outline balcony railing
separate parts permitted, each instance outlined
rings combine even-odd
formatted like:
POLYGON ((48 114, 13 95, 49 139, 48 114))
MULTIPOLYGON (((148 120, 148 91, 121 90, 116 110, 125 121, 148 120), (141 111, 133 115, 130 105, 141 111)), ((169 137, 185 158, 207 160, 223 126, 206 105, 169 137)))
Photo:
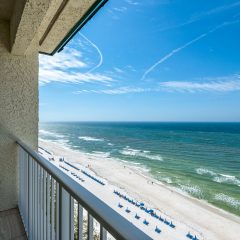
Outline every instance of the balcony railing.
POLYGON ((151 238, 105 203, 66 174, 63 171, 16 138, 19 150, 19 208, 26 232, 30 240, 47 239, 65 240, 82 239, 99 239, 103 240, 112 239, 125 239, 132 240, 151 239, 151 238))

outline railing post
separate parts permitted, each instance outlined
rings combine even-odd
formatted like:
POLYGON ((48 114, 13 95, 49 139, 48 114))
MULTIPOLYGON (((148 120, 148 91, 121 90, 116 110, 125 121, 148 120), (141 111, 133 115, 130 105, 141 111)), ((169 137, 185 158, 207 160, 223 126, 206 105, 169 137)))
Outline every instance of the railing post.
POLYGON ((30 240, 34 239, 32 237, 33 217, 32 218, 33 214, 32 199, 33 190, 32 192, 33 188, 32 184, 33 186, 32 170, 32 160, 30 156, 28 155, 29 166, 28 169, 28 190, 29 188, 28 195, 29 208, 28 215, 29 223, 28 236, 29 240, 30 240))
POLYGON ((24 151, 23 157, 24 161, 24 167, 23 171, 24 175, 23 178, 24 176, 24 183, 25 187, 24 196, 24 209, 25 225, 26 231, 28 234, 29 228, 29 222, 28 213, 29 209, 28 202, 28 193, 29 195, 28 186, 28 156, 27 152, 24 151))
POLYGON ((60 218, 60 232, 61 232, 60 236, 60 240, 63 240, 70 239, 71 235, 70 237, 70 196, 68 192, 62 187, 61 186, 60 197, 60 213, 61 211, 60 218))
POLYGON ((88 240, 93 240, 93 218, 88 212, 88 240))
POLYGON ((27 219, 28 217, 27 222, 27 232, 29 235, 29 231, 30 219, 29 217, 30 213, 29 215, 30 207, 30 196, 29 198, 30 190, 29 182, 30 174, 30 158, 28 153, 25 154, 27 154, 26 157, 27 167, 26 172, 26 176, 27 180, 26 178, 27 190, 26 198, 27 200, 27 219))
POLYGON ((101 224, 100 227, 100 240, 107 240, 107 232, 101 224))
POLYGON ((21 147, 18 147, 18 156, 19 172, 19 196, 18 194, 19 202, 19 208, 21 215, 22 213, 22 195, 23 191, 22 176, 22 151, 23 151, 21 147))
POLYGON ((53 176, 51 179, 51 239, 54 239, 55 237, 55 227, 54 229, 55 225, 55 184, 54 184, 55 182, 53 176))
POLYGON ((46 176, 47 178, 46 173, 46 172, 47 171, 43 170, 43 240, 46 240, 46 234, 47 230, 46 232, 47 227, 46 218, 47 220, 46 213, 46 176))
POLYGON ((43 227, 44 225, 43 217, 44 211, 43 212, 44 199, 43 188, 44 188, 43 184, 44 186, 44 182, 43 173, 44 169, 42 167, 40 170, 40 183, 41 181, 40 190, 40 226, 41 224, 40 231, 40 239, 44 239, 43 233, 44 233, 43 227))
POLYGON ((72 197, 70 197, 70 220, 69 218, 70 224, 70 240, 74 240, 74 198, 72 197))
POLYGON ((40 239, 40 233, 39 229, 40 231, 39 225, 40 227, 40 201, 39 203, 40 197, 40 176, 39 172, 40 172, 39 168, 40 168, 39 164, 37 164, 37 204, 36 202, 37 210, 37 230, 36 235, 37 233, 37 239, 40 239))
POLYGON ((47 224, 46 229, 47 227, 46 231, 47 229, 47 240, 50 240, 50 176, 47 172, 47 194, 46 192, 47 200, 47 224))
POLYGON ((34 167, 34 232, 33 232, 34 234, 33 239, 37 239, 37 216, 38 218, 37 213, 37 162, 35 162, 34 167))
POLYGON ((82 240, 83 238, 83 209, 81 205, 79 203, 78 206, 78 240, 82 240))
POLYGON ((60 224, 60 220, 59 222, 60 216, 60 208, 59 210, 60 206, 59 202, 60 196, 59 183, 56 182, 56 236, 55 234, 56 238, 54 239, 59 240, 60 224))

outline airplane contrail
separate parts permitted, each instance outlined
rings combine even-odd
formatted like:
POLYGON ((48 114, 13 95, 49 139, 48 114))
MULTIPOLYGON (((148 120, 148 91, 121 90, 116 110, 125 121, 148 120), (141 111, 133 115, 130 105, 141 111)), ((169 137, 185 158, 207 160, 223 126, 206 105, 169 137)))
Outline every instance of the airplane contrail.
POLYGON ((152 71, 160 64, 164 62, 171 57, 180 51, 194 43, 207 36, 209 32, 202 34, 196 38, 188 42, 180 47, 177 48, 173 50, 169 53, 163 57, 149 68, 145 71, 141 79, 142 80, 144 80, 148 74, 152 71))
POLYGON ((237 21, 225 22, 200 35, 192 40, 181 46, 173 50, 169 53, 163 57, 150 67, 146 70, 142 76, 141 80, 144 80, 148 74, 154 70, 158 65, 164 62, 168 59, 170 58, 177 53, 189 46, 205 37, 209 34, 212 33, 221 28, 228 25, 238 23, 240 22, 239 20, 235 20, 237 21))
POLYGON ((95 48, 99 55, 100 59, 97 65, 90 69, 87 73, 89 73, 95 70, 101 66, 103 62, 103 56, 100 50, 96 44, 95 44, 91 41, 84 35, 81 33, 80 34, 81 36, 95 48))

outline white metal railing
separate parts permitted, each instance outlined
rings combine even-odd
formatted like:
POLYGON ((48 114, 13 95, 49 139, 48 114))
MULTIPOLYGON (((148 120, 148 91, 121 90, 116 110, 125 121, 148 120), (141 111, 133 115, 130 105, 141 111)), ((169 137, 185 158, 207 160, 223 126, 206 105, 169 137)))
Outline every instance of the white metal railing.
POLYGON ((126 239, 131 240, 152 239, 114 210, 86 189, 79 184, 50 162, 24 144, 20 140, 16 139, 19 150, 19 207, 20 212, 27 235, 30 240, 54 239, 59 240, 87 239, 91 240, 99 239, 103 240, 112 239, 126 239))

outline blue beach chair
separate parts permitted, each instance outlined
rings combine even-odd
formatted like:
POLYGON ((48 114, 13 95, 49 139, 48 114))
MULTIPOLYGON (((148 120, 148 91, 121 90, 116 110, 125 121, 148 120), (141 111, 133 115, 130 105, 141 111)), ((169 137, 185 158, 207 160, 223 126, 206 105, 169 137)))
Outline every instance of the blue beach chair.
POLYGON ((143 222, 145 225, 149 225, 149 222, 145 219, 143 222))
POLYGON ((169 220, 168 222, 166 218, 164 221, 164 222, 167 226, 168 225, 170 224, 169 220))
POLYGON ((137 220, 140 219, 140 216, 136 214, 135 217, 137 220))
POLYGON ((186 238, 193 239, 193 234, 192 236, 190 232, 187 232, 189 233, 185 236, 188 237, 186 238))
POLYGON ((159 219, 160 221, 164 222, 164 220, 160 215, 159 219))
POLYGON ((132 211, 129 209, 127 207, 125 211, 128 213, 130 213, 132 211))
POLYGON ((136 206, 139 207, 140 207, 140 203, 138 202, 136 202, 136 206))
POLYGON ((172 222, 172 220, 169 226, 172 228, 175 228, 175 226, 172 222))
POLYGON ((122 208, 123 206, 120 202, 118 205, 119 208, 122 208))
POLYGON ((161 233, 161 231, 156 225, 155 232, 160 233, 161 233))

